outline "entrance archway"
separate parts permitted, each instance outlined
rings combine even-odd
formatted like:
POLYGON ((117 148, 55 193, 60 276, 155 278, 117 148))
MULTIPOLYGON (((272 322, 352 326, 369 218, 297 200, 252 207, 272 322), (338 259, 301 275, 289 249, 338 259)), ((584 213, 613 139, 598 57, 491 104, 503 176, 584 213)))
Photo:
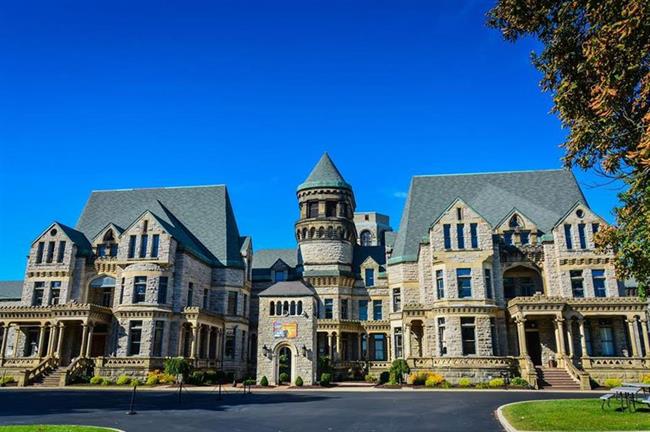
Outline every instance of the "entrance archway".
POLYGON ((278 347, 275 357, 276 385, 285 384, 291 384, 294 380, 294 360, 293 351, 289 345, 283 345, 278 347))

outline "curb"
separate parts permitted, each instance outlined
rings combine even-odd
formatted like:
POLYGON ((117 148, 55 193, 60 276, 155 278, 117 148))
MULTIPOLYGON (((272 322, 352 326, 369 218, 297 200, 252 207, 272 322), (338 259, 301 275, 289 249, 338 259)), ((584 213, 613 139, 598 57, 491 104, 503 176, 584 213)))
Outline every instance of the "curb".
POLYGON ((506 432, 520 432, 520 431, 512 426, 504 416, 502 411, 505 407, 516 404, 520 403, 522 402, 513 402, 515 403, 511 403, 499 406, 496 411, 496 416, 500 423, 506 432))

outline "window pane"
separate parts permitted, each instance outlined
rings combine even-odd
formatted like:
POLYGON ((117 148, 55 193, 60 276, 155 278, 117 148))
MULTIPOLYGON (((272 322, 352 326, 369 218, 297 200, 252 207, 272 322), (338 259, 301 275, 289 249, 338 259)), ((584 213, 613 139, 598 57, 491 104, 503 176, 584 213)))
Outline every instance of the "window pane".
POLYGON ((465 268, 457 269, 457 274, 458 294, 459 298, 464 298, 472 296, 471 277, 471 269, 465 268))
POLYGON ((143 276, 136 276, 134 279, 134 290, 133 303, 139 303, 145 301, 147 281, 147 277, 143 276))
POLYGON ((132 235, 129 239, 128 254, 128 258, 134 258, 135 254, 135 248, 136 240, 136 236, 132 235))
POLYGON ((160 235, 156 234, 152 236, 152 244, 151 257, 155 258, 158 257, 159 247, 159 236, 160 235))
POLYGON ((374 286, 374 269, 365 269, 365 284, 367 287, 371 287, 374 286))
POLYGON ((332 319, 333 317, 333 299, 326 299, 324 300, 325 312, 325 319, 332 319))
POLYGON ((440 299, 444 298, 444 279, 443 270, 436 270, 436 279, 437 295, 438 299, 440 299))
POLYGON ((573 249, 572 240, 572 229, 571 225, 565 223, 564 228, 565 237, 566 245, 567 249, 573 249))
POLYGON ((359 320, 367 320, 368 318, 368 301, 366 300, 359 300, 359 320))
POLYGON ((382 308, 382 304, 381 300, 373 300, 373 319, 376 320, 382 320, 383 313, 382 308))
POLYGON ((451 239, 450 230, 451 225, 447 224, 443 224, 444 242, 444 248, 447 249, 451 249, 451 239))
POLYGON ((579 239, 580 243, 580 248, 582 249, 586 249, 587 247, 586 243, 585 230, 585 224, 578 224, 579 239))
POLYGON ((458 249, 464 249, 465 247, 464 234, 464 224, 457 224, 457 233, 458 249))
POLYGON ((65 250, 66 246, 66 241, 60 241, 59 244, 57 257, 57 261, 58 263, 62 263, 64 259, 65 250))
POLYGON ((146 257, 147 252, 148 236, 146 235, 142 235, 141 238, 141 242, 140 246, 139 257, 142 258, 146 257))

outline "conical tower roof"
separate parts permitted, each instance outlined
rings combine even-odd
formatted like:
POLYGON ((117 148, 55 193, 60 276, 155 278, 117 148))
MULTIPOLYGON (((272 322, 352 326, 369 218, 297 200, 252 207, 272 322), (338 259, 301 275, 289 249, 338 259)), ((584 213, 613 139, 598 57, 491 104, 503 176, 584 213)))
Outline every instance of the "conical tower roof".
POLYGON ((298 190, 313 188, 327 187, 331 187, 353 189, 345 180, 329 156, 327 152, 325 152, 304 182, 298 186, 298 190))

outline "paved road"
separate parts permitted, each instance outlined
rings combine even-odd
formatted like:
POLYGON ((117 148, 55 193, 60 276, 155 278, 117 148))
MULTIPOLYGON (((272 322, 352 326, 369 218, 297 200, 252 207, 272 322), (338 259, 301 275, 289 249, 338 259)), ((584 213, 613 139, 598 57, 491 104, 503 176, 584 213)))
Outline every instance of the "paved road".
POLYGON ((50 390, 46 391, 2 389, 0 393, 0 424, 50 423, 55 424, 84 424, 116 427, 130 432, 195 431, 312 432, 349 431, 367 432, 464 431, 500 431, 501 427, 493 413, 498 406, 510 402, 523 400, 580 397, 594 397, 598 395, 537 392, 499 392, 485 391, 463 392, 411 392, 399 391, 347 392, 325 391, 321 392, 255 393, 251 395, 227 394, 219 401, 216 394, 204 392, 185 393, 179 406, 176 393, 152 391, 138 393, 136 400, 136 415, 125 415, 129 405, 129 393, 120 391, 50 390))

